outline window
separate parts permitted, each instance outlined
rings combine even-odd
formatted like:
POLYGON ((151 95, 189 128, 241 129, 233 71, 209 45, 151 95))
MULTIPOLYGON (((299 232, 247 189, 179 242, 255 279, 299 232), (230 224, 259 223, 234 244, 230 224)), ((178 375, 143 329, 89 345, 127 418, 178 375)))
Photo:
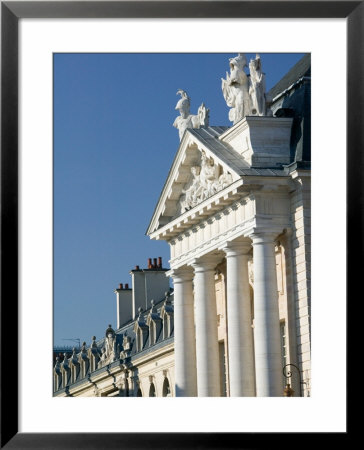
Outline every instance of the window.
POLYGON ((163 385, 163 397, 170 397, 171 395, 170 386, 169 382, 167 378, 165 378, 163 385))
POLYGON ((150 323, 149 336, 150 334, 150 345, 154 345, 156 342, 156 325, 152 320, 150 323))
POLYGON ((143 348, 143 333, 141 329, 139 327, 137 334, 137 351, 141 351, 143 348))
POLYGON ((164 339, 168 338, 170 334, 169 329, 169 324, 168 315, 166 314, 164 314, 163 319, 163 335, 164 339))
POLYGON ((141 318, 141 311, 139 317, 135 323, 134 327, 134 331, 136 338, 136 351, 139 352, 143 350, 144 346, 146 343, 149 332, 149 328, 147 324, 145 323, 143 318, 141 318))
POLYGON ((149 397, 156 397, 156 395, 154 383, 153 382, 150 386, 149 393, 149 397))

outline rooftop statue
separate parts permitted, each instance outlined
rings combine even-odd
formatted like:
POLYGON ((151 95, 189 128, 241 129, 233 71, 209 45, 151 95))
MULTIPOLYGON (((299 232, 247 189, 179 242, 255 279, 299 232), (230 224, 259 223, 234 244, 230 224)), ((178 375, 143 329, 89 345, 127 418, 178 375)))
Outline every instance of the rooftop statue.
POLYGON ((116 340, 115 331, 111 328, 110 324, 108 328, 106 331, 105 336, 104 347, 102 348, 102 352, 100 360, 98 364, 98 368, 102 367, 114 361, 116 356, 116 340))
POLYGON ((228 106, 231 108, 229 112, 229 120, 235 124, 244 117, 251 114, 251 101, 249 93, 249 80, 243 69, 247 66, 246 57, 240 52, 237 57, 229 59, 230 73, 226 72, 226 79, 222 79, 222 89, 223 95, 228 106))
POLYGON ((244 70, 247 65, 245 54, 239 53, 238 56, 229 59, 230 73, 226 72, 226 79, 222 79, 222 91, 227 105, 231 108, 229 112, 229 119, 235 124, 247 115, 257 115, 262 116, 267 114, 265 87, 265 76, 262 70, 261 60, 259 55, 257 54, 255 59, 252 59, 249 64, 250 76, 246 74, 244 70))
POLYGON ((249 64, 250 76, 250 84, 249 93, 251 97, 253 110, 252 113, 261 116, 266 115, 266 109, 265 86, 265 76, 262 71, 262 67, 261 60, 259 54, 257 54, 255 59, 251 59, 249 64))
POLYGON ((179 136, 180 140, 182 139, 184 132, 187 128, 199 128, 202 126, 208 126, 209 116, 209 110, 205 106, 203 102, 198 109, 198 114, 194 115, 190 114, 190 99, 186 91, 182 90, 178 90, 176 95, 181 95, 181 99, 177 103, 175 109, 180 111, 180 115, 175 120, 173 124, 179 131, 179 136))

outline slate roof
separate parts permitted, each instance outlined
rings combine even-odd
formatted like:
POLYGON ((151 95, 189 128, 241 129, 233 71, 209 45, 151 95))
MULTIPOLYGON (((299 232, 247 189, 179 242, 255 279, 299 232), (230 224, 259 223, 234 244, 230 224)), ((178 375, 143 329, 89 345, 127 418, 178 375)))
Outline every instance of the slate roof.
MULTIPOLYGON (((149 349, 153 351, 162 346, 166 344, 166 339, 163 339, 163 329, 161 329, 158 336, 156 336, 156 343, 150 347, 149 340, 149 335, 142 351, 136 353, 135 339, 135 335, 134 331, 135 320, 128 323, 120 328, 116 331, 116 335, 122 337, 125 332, 127 332, 127 334, 131 339, 131 347, 132 345, 131 353, 131 357, 132 357, 140 353, 147 352, 149 349)), ((153 306, 160 316, 160 311, 164 304, 165 298, 164 298, 153 306)), ((151 309, 151 307, 142 312, 142 317, 146 319, 151 309)), ((169 298, 173 306, 173 301, 174 297, 172 292, 169 297, 169 298)), ((174 328, 172 328, 171 334, 172 339, 174 335, 174 328)))
POLYGON ((273 100, 272 109, 275 110, 281 108, 281 111, 289 111, 293 120, 291 132, 290 149, 290 155, 291 163, 297 163, 302 168, 310 169, 311 153, 311 84, 310 80, 311 76, 311 54, 306 54, 268 93, 273 100))
MULTIPOLYGON (((121 349, 123 342, 123 337, 126 332, 131 339, 131 345, 132 347, 131 356, 133 356, 137 353, 136 348, 134 344, 135 338, 134 327, 136 319, 134 319, 122 325, 119 329, 115 330, 116 344, 119 344, 121 349)), ((164 304, 165 298, 164 298, 154 305, 155 310, 160 314, 160 311, 164 304)), ((104 345, 105 337, 97 341, 97 347, 101 350, 104 345)), ((156 339, 156 343, 155 345, 162 341, 163 341, 163 332, 160 332, 156 339)), ((151 309, 151 308, 142 311, 142 317, 146 319, 151 309)), ((174 295, 172 291, 169 296, 169 298, 173 306, 174 295)), ((145 347, 145 348, 149 347, 149 335, 145 347)), ((174 334, 174 327, 171 331, 171 336, 175 335, 174 334)), ((155 348, 154 346, 149 348, 155 348)))
POLYGON ((311 74, 311 55, 308 53, 301 58, 289 71, 276 85, 272 87, 268 93, 269 96, 273 99, 279 94, 286 90, 293 84, 301 78, 305 76, 310 78, 311 74))
MULTIPOLYGON (((135 320, 131 320, 115 331, 116 344, 121 350, 123 347, 123 339, 125 332, 131 339, 131 354, 130 352, 131 362, 135 358, 155 351, 173 342, 174 338, 174 328, 173 326, 169 338, 163 338, 163 329, 162 327, 157 337, 156 335, 156 342, 152 345, 149 344, 149 332, 148 337, 143 349, 140 351, 136 351, 134 327, 136 319, 135 320)), ((61 388, 54 393, 54 395, 58 395, 69 390, 70 387, 74 388, 83 384, 86 382, 88 377, 92 378, 105 371, 120 364, 120 360, 118 358, 110 364, 87 373, 85 377, 80 377, 73 383, 69 382, 65 388, 61 388)), ((160 315, 160 311, 164 304, 166 298, 164 298, 154 305, 155 311, 160 315)), ((96 342, 100 354, 105 341, 105 337, 96 342)), ((151 307, 142 312, 142 317, 146 319, 151 309, 151 307)), ((169 292, 169 299, 173 308, 174 299, 173 292, 169 292)), ((77 357, 81 354, 78 351, 77 357)))

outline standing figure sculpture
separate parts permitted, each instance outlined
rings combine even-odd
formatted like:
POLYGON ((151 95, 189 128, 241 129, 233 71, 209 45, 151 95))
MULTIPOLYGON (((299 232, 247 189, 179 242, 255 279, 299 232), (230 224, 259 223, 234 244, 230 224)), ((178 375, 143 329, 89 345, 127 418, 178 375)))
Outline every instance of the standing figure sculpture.
POLYGON ((179 130, 179 136, 180 140, 182 139, 184 132, 187 128, 193 128, 192 120, 192 116, 190 114, 190 99, 186 91, 178 90, 177 94, 181 95, 181 99, 177 103, 175 109, 180 112, 180 116, 177 117, 172 125, 179 130))
POLYGON ((192 115, 192 120, 193 126, 194 128, 207 127, 209 124, 209 112, 210 110, 205 107, 204 103, 202 103, 198 109, 198 111, 197 115, 192 115))
POLYGON ((113 332, 109 332, 107 335, 107 338, 105 343, 106 353, 107 356, 110 362, 112 362, 115 358, 115 342, 116 340, 113 332))
POLYGON ((209 122, 209 109, 207 109, 203 102, 199 107, 197 115, 190 115, 190 99, 186 91, 182 90, 178 90, 176 95, 181 95, 181 99, 177 103, 175 109, 179 111, 180 115, 175 120, 173 124, 179 131, 179 137, 181 141, 184 133, 187 128, 199 128, 202 126, 208 126, 209 122))
POLYGON ((110 324, 107 330, 106 329, 104 347, 102 348, 102 352, 99 363, 98 364, 98 368, 102 367, 113 362, 116 358, 116 338, 115 331, 111 328, 110 324))
POLYGON ((249 93, 252 100, 252 108, 253 106, 252 114, 262 116, 266 114, 265 84, 265 76, 262 70, 261 60, 259 54, 257 54, 255 59, 251 59, 249 65, 251 86, 250 84, 249 93))
POLYGON ((239 53, 237 57, 229 59, 230 73, 226 72, 226 79, 222 79, 222 89, 223 95, 228 106, 231 108, 229 112, 229 119, 235 124, 240 120, 251 113, 251 101, 249 93, 249 81, 248 77, 244 71, 244 69, 247 65, 245 54, 239 53))

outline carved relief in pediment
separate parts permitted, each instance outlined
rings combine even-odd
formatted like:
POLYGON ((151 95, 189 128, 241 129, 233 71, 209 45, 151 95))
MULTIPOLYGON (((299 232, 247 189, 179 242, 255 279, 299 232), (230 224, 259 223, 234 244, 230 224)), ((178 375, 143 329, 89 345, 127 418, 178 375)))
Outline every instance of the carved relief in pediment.
POLYGON ((179 201, 180 211, 178 212, 183 213, 192 208, 217 192, 228 186, 233 181, 232 176, 229 172, 225 172, 220 165, 216 163, 212 157, 208 157, 202 149, 201 156, 201 164, 192 166, 190 181, 185 186, 179 201))

